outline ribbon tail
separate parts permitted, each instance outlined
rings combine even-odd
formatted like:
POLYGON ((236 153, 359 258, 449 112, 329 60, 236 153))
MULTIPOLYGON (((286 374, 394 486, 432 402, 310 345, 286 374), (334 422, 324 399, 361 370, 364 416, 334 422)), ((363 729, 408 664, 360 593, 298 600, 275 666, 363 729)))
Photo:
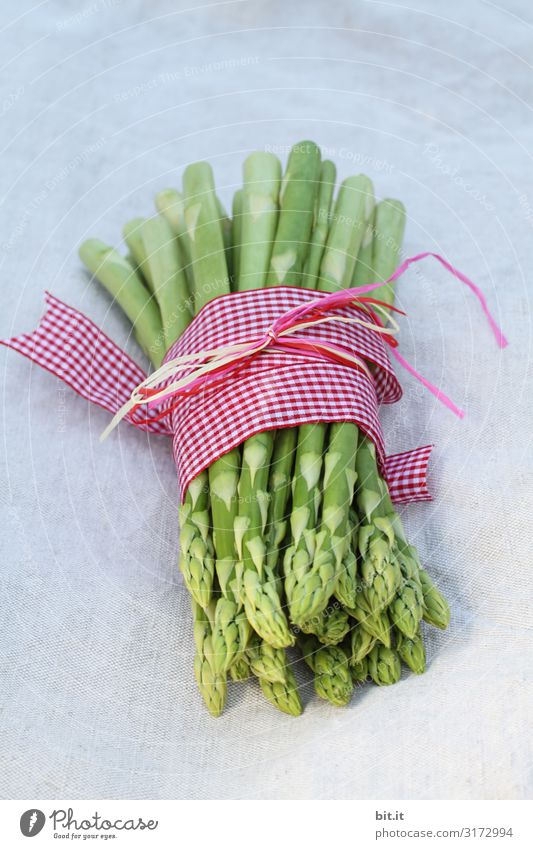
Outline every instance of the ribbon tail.
MULTIPOLYGON (((67 384, 80 396, 114 414, 127 402, 136 386, 146 379, 146 374, 122 349, 113 342, 85 315, 47 292, 45 296, 46 310, 35 330, 31 333, 0 341, 4 345, 20 353, 67 384)), ((137 423, 131 412, 126 418, 132 424, 148 432, 170 435, 171 431, 165 422, 149 422, 137 423)))
POLYGON ((391 499, 395 504, 412 503, 433 500, 427 485, 427 472, 429 460, 433 446, 429 445, 385 457, 383 464, 391 499))
POLYGON ((481 289, 477 286, 464 274, 440 255, 432 252, 424 252, 408 258, 402 262, 388 279, 387 282, 393 282, 398 278, 412 265, 428 257, 434 258, 457 279, 463 283, 474 293, 478 300, 500 348, 504 348, 508 345, 508 341, 503 332, 493 317, 490 311, 485 297, 481 289))
POLYGON ((464 418, 465 412, 460 408, 444 393, 420 374, 396 349, 392 348, 391 353, 400 364, 435 396, 442 403, 459 418, 464 418))

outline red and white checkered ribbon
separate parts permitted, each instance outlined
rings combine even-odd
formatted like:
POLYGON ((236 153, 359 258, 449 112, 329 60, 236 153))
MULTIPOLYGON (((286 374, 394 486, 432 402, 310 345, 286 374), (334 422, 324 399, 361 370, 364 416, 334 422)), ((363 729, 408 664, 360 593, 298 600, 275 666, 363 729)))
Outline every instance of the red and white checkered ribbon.
MULTIPOLYGON (((374 365, 374 377, 340 364, 319 362, 299 354, 296 358, 274 351, 241 365, 232 379, 181 401, 164 419, 151 410, 133 411, 124 416, 130 423, 149 432, 173 436, 173 451, 182 494, 192 479, 224 453, 260 431, 314 422, 352 421, 375 442, 382 470, 388 481, 391 498, 397 503, 431 500, 425 480, 431 446, 386 457, 378 410, 379 404, 398 401, 402 391, 391 367, 384 343, 377 334, 361 326, 335 323, 314 326, 312 336, 336 342, 374 365)), ((35 331, 3 342, 60 378, 83 397, 115 414, 129 399, 134 389, 147 378, 142 369, 86 316, 46 292, 47 309, 35 331)), ((229 295, 209 302, 167 354, 166 360, 203 349, 227 345, 266 329, 278 315, 320 293, 282 287, 229 295)))

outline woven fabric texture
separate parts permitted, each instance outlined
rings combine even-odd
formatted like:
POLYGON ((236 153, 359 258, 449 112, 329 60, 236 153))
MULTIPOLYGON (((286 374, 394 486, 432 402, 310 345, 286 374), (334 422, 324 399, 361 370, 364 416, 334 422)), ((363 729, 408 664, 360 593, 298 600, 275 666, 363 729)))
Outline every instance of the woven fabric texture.
POLYGON ((22 0, 2 10, 2 74, 0 88, 3 180, 0 228, 2 282, 1 339, 34 329, 41 315, 43 288, 80 309, 146 369, 126 321, 81 268, 76 249, 90 235, 118 245, 125 220, 152 212, 151 195, 179 182, 185 164, 202 157, 211 160, 226 209, 241 181, 241 160, 252 149, 269 149, 284 157, 293 142, 312 137, 337 164, 340 178, 362 171, 372 177, 378 197, 400 197, 407 207, 406 255, 429 249, 445 256, 481 286, 511 345, 500 352, 470 293, 439 267, 410 269, 398 284, 402 350, 412 364, 467 411, 459 422, 410 377, 398 373, 405 391, 401 401, 382 410, 388 453, 434 443, 429 477, 435 501, 401 508, 408 535, 453 608, 449 631, 428 630, 428 671, 390 688, 365 687, 343 711, 316 699, 307 672, 300 671, 305 712, 295 720, 276 712, 253 683, 230 686, 227 710, 219 720, 209 718, 195 689, 189 602, 177 570, 176 476, 167 440, 124 426, 102 445, 97 440, 110 417, 13 351, 0 349, 3 395, 2 420, 0 687, 0 795, 9 798, 310 798, 419 799, 523 798, 531 795, 531 544, 531 284, 533 205, 530 39, 533 11, 526 0, 499 3, 363 2, 312 3, 263 0, 201 5, 169 0, 75 4, 22 0))

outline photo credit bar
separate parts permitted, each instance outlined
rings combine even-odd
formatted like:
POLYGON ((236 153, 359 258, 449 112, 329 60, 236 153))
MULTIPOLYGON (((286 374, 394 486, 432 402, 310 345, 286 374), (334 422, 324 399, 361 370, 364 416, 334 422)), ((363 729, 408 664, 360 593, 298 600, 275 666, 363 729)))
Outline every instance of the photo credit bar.
POLYGON ((519 848, 533 846, 532 802, 526 801, 423 801, 419 800, 343 801, 318 800, 250 801, 168 801, 144 800, 21 800, 0 802, 0 846, 12 847, 33 845, 37 847, 59 846, 63 844, 160 847, 179 847, 190 845, 220 849, 271 849, 294 846, 325 847, 333 840, 358 849, 377 847, 485 846, 519 848))

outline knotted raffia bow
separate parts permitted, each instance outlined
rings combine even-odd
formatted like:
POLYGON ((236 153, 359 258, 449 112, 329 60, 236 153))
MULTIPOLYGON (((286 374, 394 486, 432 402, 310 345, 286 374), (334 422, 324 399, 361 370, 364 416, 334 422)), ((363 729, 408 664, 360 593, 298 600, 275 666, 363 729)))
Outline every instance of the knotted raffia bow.
MULTIPOLYGON (((378 282, 327 294, 290 309, 277 318, 265 332, 256 338, 247 339, 235 344, 197 352, 170 359, 135 388, 130 398, 116 414, 99 439, 104 440, 127 414, 143 406, 150 409, 170 398, 176 399, 171 407, 166 407, 160 417, 166 416, 182 397, 193 395, 229 379, 238 365, 251 358, 274 350, 340 364, 362 370, 370 377, 370 372, 364 360, 341 346, 310 335, 298 335, 301 331, 326 322, 337 322, 360 325, 378 334, 389 346, 392 354, 397 361, 458 417, 462 418, 465 414, 452 400, 415 370, 398 351, 395 335, 400 328, 389 312, 405 313, 384 302, 363 295, 384 285, 378 282), (349 306, 357 307, 370 317, 368 321, 358 316, 341 315, 334 311, 349 306), (189 372, 180 378, 184 371, 189 372)), ((489 311, 484 295, 473 282, 439 255, 431 252, 425 252, 406 259, 385 282, 393 283, 414 263, 431 256, 474 292, 480 303, 498 344, 502 349, 509 343, 489 311)))

